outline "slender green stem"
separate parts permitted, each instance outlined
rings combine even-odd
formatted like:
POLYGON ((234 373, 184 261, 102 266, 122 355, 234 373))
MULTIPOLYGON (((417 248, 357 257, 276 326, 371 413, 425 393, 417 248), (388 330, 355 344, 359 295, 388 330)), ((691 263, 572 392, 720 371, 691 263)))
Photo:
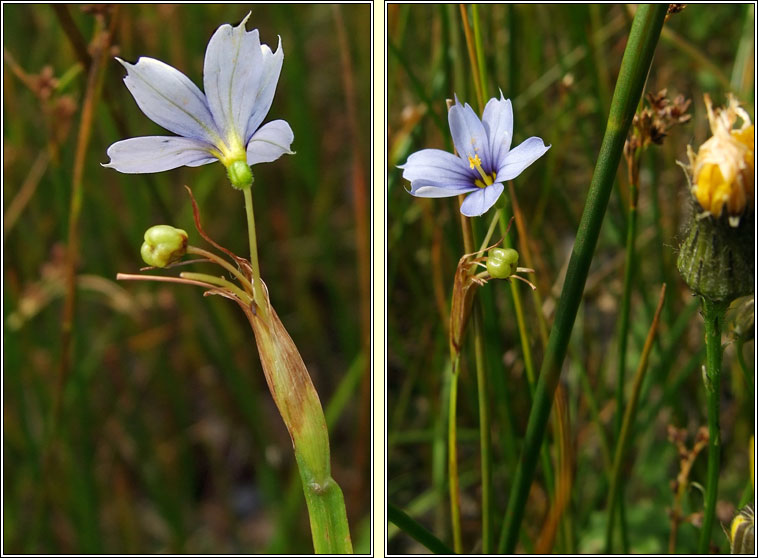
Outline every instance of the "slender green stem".
MULTIPOLYGON (((482 324, 482 319, 474 319, 474 335, 479 416, 482 488, 482 552, 489 555, 492 551, 492 489, 491 440, 488 397, 489 391, 486 369, 484 363, 483 335, 481 330, 482 324)), ((480 308, 475 308, 476 315, 480 315, 480 308)))
POLYGON ((436 503, 434 511, 434 532, 445 532, 446 517, 447 515, 445 506, 447 491, 447 486, 445 477, 447 468, 446 462, 447 458, 447 434, 446 430, 448 419, 448 407, 446 403, 449 399, 449 392, 452 379, 452 362, 448 362, 443 373, 443 379, 439 397, 439 417, 434 422, 433 431, 431 480, 435 496, 436 503))
POLYGON ((61 355, 58 380, 50 419, 54 429, 62 402, 62 393, 72 366, 73 339, 76 304, 76 269, 78 264, 80 244, 79 232, 79 224, 84 194, 84 175, 86 158, 97 107, 102 89, 103 71, 111 36, 99 22, 93 42, 96 51, 88 72, 72 175, 71 194, 68 218, 68 233, 64 274, 65 290, 63 314, 61 321, 61 355))
POLYGON ((473 74, 473 79, 480 111, 484 109, 485 99, 480 77, 473 37, 468 19, 467 8, 465 4, 459 4, 460 11, 470 62, 470 67, 473 74))
POLYGON ((636 183, 630 182, 630 204, 627 222, 627 232, 625 250, 625 264, 618 333, 618 360, 616 394, 616 410, 614 428, 615 436, 618 441, 623 418, 627 344, 629 324, 632 281, 635 262, 635 252, 637 203, 638 191, 636 183))
MULTIPOLYGON (((533 396, 536 383, 535 372, 524 315, 523 309, 515 281, 509 281, 512 296, 524 361, 530 392, 533 396)), ((506 233, 507 229, 507 222, 504 211, 499 211, 499 218, 500 231, 504 238, 503 244, 505 248, 512 248, 512 241, 506 233)))
MULTIPOLYGON (((515 310, 517 326, 519 334, 529 388, 530 394, 534 398, 536 381, 533 360, 524 313, 516 281, 509 281, 509 285, 515 310)), ((550 457, 549 448, 546 446, 541 449, 540 456, 545 478, 545 483, 548 495, 552 498, 555 494, 555 482, 553 469, 550 457)), ((501 233, 504 238, 504 245, 507 249, 512 247, 512 242, 510 238, 506 233, 507 228, 504 210, 499 212, 500 216, 499 222, 501 233)))
MULTIPOLYGON (((629 168, 629 209, 627 221, 627 231, 625 249, 625 263, 618 338, 618 364, 616 390, 616 403, 615 426, 614 430, 617 447, 620 441, 624 404, 624 390, 626 383, 627 342, 629 325, 632 284, 636 262, 636 254, 635 249, 637 225, 637 208, 639 192, 638 184, 640 155, 642 150, 638 148, 627 160, 629 168)), ((623 552, 628 553, 628 543, 626 517, 623 497, 618 499, 620 526, 622 537, 623 552)), ((613 523, 609 522, 610 529, 613 530, 613 523)))
POLYGON ((258 257, 256 233, 252 194, 252 186, 243 190, 247 220, 250 254, 250 259, 254 299, 260 310, 264 320, 267 320, 267 307, 266 298, 263 293, 260 278, 260 271, 258 257))
POLYGON ((489 226, 486 234, 480 246, 479 251, 482 251, 487 248, 495 228, 499 222, 500 216, 502 212, 501 209, 498 209, 494 212, 492 220, 489 226))
POLYGON ((541 447, 554 395, 568 343, 582 295, 627 133, 639 100, 661 30, 668 5, 640 5, 636 13, 622 62, 607 125, 565 280, 540 374, 534 401, 528 422, 525 443, 514 479, 498 549, 499 553, 512 554, 517 542, 527 498, 535 472, 536 459, 541 447))
MULTIPOLYGON (((608 516, 606 527, 605 553, 609 555, 612 551, 612 543, 614 523, 614 515, 621 486, 621 470, 625 455, 627 445, 636 414, 639 397, 647 369, 647 365, 650 353, 652 349, 657 330, 665 296, 666 285, 664 284, 661 289, 658 306, 644 346, 639 364, 635 376, 633 388, 629 403, 625 410, 618 440, 615 451, 611 480, 606 509, 608 516)), ((624 508, 619 507, 619 513, 624 508)))
POLYGON ((485 59, 483 49, 483 43, 481 34, 479 12, 477 4, 472 4, 472 16, 477 65, 479 75, 480 87, 484 99, 486 100, 488 88, 487 89, 486 68, 485 59))
POLYGON ((457 427, 456 423, 457 407, 457 391, 460 361, 460 354, 456 354, 453 358, 453 362, 450 380, 448 420, 448 473, 450 498, 451 526, 453 534, 453 545, 456 553, 462 553, 461 526, 460 522, 459 481, 457 459, 457 427))
MULTIPOLYGON (((534 366, 527 327, 516 281, 510 280, 509 285, 512 297, 524 362, 531 397, 534 398, 536 382, 534 366)), ((549 451, 547 447, 541 449, 541 460, 544 471, 546 486, 548 494, 552 499, 555 491, 554 474, 550 459, 549 451)), ((505 210, 499 210, 499 218, 500 231, 504 238, 503 244, 507 248, 512 248, 513 244, 508 234, 506 234, 507 228, 507 224, 505 216, 505 210)), ((507 208, 507 201, 503 198, 507 208)))
POLYGON ((518 50, 519 39, 518 16, 516 12, 516 6, 508 3, 507 8, 508 32, 508 79, 507 84, 509 93, 508 97, 514 97, 519 90, 517 81, 519 72, 517 62, 519 53, 518 50))
POLYGON ((722 353, 721 335, 724 317, 728 304, 703 298, 702 305, 705 324, 706 359, 706 373, 704 379, 707 398, 709 440, 708 451, 707 481, 706 485, 704 518, 698 546, 698 553, 703 554, 708 553, 715 513, 718 490, 721 442, 720 437, 719 414, 722 353))
MULTIPOLYGON (((451 513, 451 527, 453 532, 454 548, 456 553, 462 553, 462 540, 460 520, 460 491, 457 458, 457 390, 460 367, 460 350, 451 353, 452 368, 449 395, 448 430, 448 467, 451 513)), ((465 253, 472 253, 474 244, 472 231, 467 217, 460 213, 460 221, 465 253)), ((459 196, 459 203, 463 202, 463 196, 459 196)), ((475 314, 474 320, 478 319, 475 314)))
POLYGON ((451 549, 430 532, 399 508, 391 503, 387 503, 387 513, 388 521, 394 524, 404 532, 413 538, 435 554, 439 554, 448 555, 454 553, 451 549))

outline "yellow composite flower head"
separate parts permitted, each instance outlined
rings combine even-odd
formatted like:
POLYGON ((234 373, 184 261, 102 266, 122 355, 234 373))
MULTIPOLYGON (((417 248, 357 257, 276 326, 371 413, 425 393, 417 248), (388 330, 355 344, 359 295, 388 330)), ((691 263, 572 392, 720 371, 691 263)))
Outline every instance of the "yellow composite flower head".
POLYGON ((730 226, 735 227, 739 226, 740 217, 747 211, 752 211, 754 206, 754 126, 750 121, 749 115, 742 109, 734 96, 730 94, 726 108, 713 108, 710 96, 704 96, 712 136, 701 145, 696 154, 688 145, 688 152, 692 177, 692 191, 693 195, 705 213, 718 218, 726 211, 730 226), (742 121, 741 128, 733 128, 738 119, 742 121))

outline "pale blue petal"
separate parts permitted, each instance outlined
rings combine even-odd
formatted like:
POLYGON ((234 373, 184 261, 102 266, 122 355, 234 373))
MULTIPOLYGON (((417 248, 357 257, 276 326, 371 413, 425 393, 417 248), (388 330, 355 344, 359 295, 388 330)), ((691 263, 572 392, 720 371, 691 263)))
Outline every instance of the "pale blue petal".
POLYGON ((206 52, 204 62, 204 87, 211 113, 225 140, 232 134, 241 142, 245 142, 248 122, 252 114, 260 81, 262 66, 262 54, 258 31, 246 31, 245 25, 249 15, 236 27, 226 24, 219 27, 210 40, 206 52))
POLYGON ((487 132, 492 158, 493 169, 497 169, 504 160, 508 153, 512 142, 513 124, 513 113, 511 101, 508 99, 504 99, 501 92, 501 99, 491 98, 484 109, 482 122, 487 132))
POLYGON ((403 176, 406 180, 413 181, 419 179, 424 179, 446 184, 454 185, 473 186, 475 180, 479 175, 458 157, 450 153, 436 149, 424 149, 409 156, 406 164, 398 166, 403 170, 403 176))
POLYGON ((530 165, 544 154, 551 146, 545 146, 542 139, 538 137, 530 137, 509 152, 498 170, 496 180, 500 182, 513 179, 522 173, 524 169, 530 165))
POLYGON ((276 52, 272 52, 270 48, 266 45, 261 45, 262 61, 262 71, 258 90, 256 96, 252 114, 248 122, 245 140, 249 140, 261 124, 270 109, 279 79, 282 66, 284 53, 281 44, 281 39, 280 37, 276 52))
POLYGON ((484 188, 479 188, 467 196, 461 205, 460 209, 462 214, 469 217, 473 217, 480 216, 487 212, 496 202, 504 190, 503 184, 499 183, 495 183, 484 188))
POLYGON ((113 168, 119 172, 132 174, 161 172, 183 166, 197 167, 217 160, 209 151, 213 147, 203 142, 183 137, 157 136, 147 136, 127 139, 112 144, 107 151, 107 155, 112 159, 104 167, 113 168))
POLYGON ((448 117, 452 138, 459 155, 465 163, 477 154, 482 162, 482 167, 487 174, 493 172, 489 144, 484 126, 473 110, 468 104, 462 105, 458 102, 448 110, 448 117))
POLYGON ((192 138, 216 144, 219 135, 203 94, 186 76, 176 69, 153 58, 140 57, 135 65, 118 58, 117 59, 126 69, 128 73, 124 82, 143 113, 156 123, 168 130, 181 136, 192 138))
POLYGON ((290 147, 294 139, 294 135, 288 123, 283 120, 274 120, 261 127, 257 131, 252 137, 247 147, 247 161, 250 166, 259 163, 274 161, 284 154, 293 154, 290 147))
POLYGON ((474 185, 463 186, 456 186, 445 183, 441 183, 429 180, 419 179, 411 182, 411 189, 409 193, 417 197, 436 198, 452 197, 474 191, 480 189, 474 185))

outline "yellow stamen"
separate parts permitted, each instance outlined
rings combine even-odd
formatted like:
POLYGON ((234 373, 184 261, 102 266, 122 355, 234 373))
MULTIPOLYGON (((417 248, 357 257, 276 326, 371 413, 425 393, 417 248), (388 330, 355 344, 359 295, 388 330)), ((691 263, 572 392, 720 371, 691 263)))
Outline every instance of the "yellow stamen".
POLYGON ((495 174, 489 175, 483 171, 481 159, 479 157, 477 153, 473 157, 469 156, 468 159, 471 169, 476 169, 481 176, 484 182, 479 180, 475 180, 475 185, 481 188, 483 188, 489 185, 493 184, 495 174))

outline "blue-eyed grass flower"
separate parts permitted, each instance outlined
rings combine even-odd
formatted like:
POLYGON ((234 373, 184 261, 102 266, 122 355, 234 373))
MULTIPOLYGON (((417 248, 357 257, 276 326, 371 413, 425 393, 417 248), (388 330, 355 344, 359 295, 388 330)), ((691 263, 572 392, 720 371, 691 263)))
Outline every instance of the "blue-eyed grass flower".
POLYGON ((415 196, 432 198, 449 197, 466 194, 460 209, 463 215, 470 217, 483 215, 494 205, 504 190, 504 182, 515 178, 549 149, 539 137, 531 137, 512 149, 513 129, 513 114, 511 100, 503 98, 502 93, 500 99, 493 98, 488 102, 480 119, 468 104, 461 104, 458 98, 448 112, 449 125, 457 155, 436 149, 425 149, 412 154, 404 165, 399 166, 403 169, 403 177, 411 182, 410 193, 415 196))
MULTIPOLYGON (((211 38, 206 51, 203 72, 205 94, 186 76, 178 70, 154 58, 140 57, 135 65, 117 58, 127 71, 124 82, 142 111, 152 120, 177 136, 148 136, 125 139, 111 145, 107 152, 111 159, 105 166, 123 173, 154 173, 185 166, 196 167, 219 160, 229 169, 240 162, 249 166, 278 159, 282 154, 289 154, 294 135, 288 123, 283 120, 275 120, 260 126, 271 107, 283 60, 283 50, 280 43, 275 52, 260 42, 258 30, 247 31, 244 27, 249 15, 237 26, 221 25, 211 38)), ((235 181, 240 172, 230 173, 232 184, 239 189, 249 187, 252 181, 235 181)))

